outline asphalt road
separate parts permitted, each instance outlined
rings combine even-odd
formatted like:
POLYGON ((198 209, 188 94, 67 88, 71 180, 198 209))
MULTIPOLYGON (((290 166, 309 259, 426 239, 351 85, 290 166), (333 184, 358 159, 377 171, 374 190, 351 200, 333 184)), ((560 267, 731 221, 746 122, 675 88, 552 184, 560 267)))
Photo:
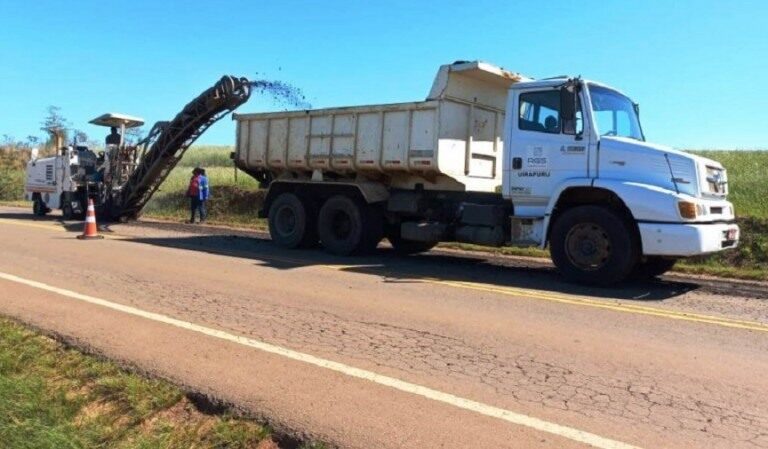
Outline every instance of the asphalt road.
POLYGON ((78 241, 81 224, 34 218, 20 209, 0 208, 0 313, 56 334, 85 348, 250 411, 284 431, 320 439, 345 448, 757 448, 768 446, 768 287, 716 281, 672 280, 630 284, 614 289, 591 289, 564 284, 549 267, 442 252, 400 259, 385 248, 373 256, 356 259, 335 258, 318 251, 282 251, 263 238, 246 233, 151 223, 110 226, 106 240, 78 241))

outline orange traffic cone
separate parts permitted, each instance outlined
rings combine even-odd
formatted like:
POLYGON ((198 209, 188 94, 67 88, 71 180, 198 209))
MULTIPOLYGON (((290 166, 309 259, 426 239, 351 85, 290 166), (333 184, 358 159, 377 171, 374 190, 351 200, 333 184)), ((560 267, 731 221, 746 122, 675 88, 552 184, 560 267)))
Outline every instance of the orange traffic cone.
POLYGON ((88 202, 88 206, 86 216, 84 232, 82 235, 77 236, 77 238, 82 240, 93 239, 103 239, 103 236, 98 235, 94 204, 92 199, 89 198, 88 202))

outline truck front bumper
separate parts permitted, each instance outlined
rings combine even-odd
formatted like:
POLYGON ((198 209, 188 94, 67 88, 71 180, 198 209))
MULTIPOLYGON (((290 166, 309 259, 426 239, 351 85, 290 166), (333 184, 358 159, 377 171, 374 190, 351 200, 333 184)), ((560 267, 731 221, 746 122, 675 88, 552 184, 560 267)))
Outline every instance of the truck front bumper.
POLYGON ((739 227, 734 223, 678 224, 638 223, 644 255, 675 256, 686 257, 712 253, 737 246, 740 235, 739 227))

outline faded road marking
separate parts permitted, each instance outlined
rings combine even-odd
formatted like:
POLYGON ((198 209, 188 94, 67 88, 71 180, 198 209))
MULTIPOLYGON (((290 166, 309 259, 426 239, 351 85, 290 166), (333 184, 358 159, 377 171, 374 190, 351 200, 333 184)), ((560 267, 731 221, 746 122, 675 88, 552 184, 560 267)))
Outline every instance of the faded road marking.
POLYGON ((32 222, 12 219, 0 218, 0 223, 35 228, 66 232, 65 228, 58 226, 53 226, 44 223, 51 223, 49 222, 32 222))
POLYGON ((0 272, 0 279, 39 289, 84 302, 100 306, 131 315, 224 340, 319 367, 331 370, 348 376, 368 381, 407 393, 423 397, 459 408, 565 438, 601 449, 640 449, 639 447, 566 426, 457 396, 395 378, 275 345, 211 328, 152 312, 37 282, 6 273, 0 272))
MULTIPOLYGON (((66 229, 63 222, 58 221, 54 222, 49 221, 31 222, 24 220, 10 219, 0 218, 0 224, 8 224, 18 226, 42 229, 58 232, 70 233, 74 235, 76 233, 66 229)), ((110 231, 105 235, 104 230, 100 224, 99 226, 98 232, 106 239, 119 240, 130 240, 130 238, 128 237, 115 234, 110 231)))
POLYGON ((545 300, 568 304, 599 308, 627 313, 655 316, 664 318, 716 325, 726 327, 764 332, 768 332, 768 325, 760 322, 733 319, 722 317, 673 310, 618 302, 611 302, 607 300, 597 300, 584 297, 552 294, 535 290, 519 289, 511 287, 498 287, 488 284, 458 281, 447 281, 435 278, 421 278, 420 281, 458 288, 469 289, 520 297, 545 300))
MULTIPOLYGON (((461 281, 453 281, 430 277, 422 277, 414 276, 412 280, 426 283, 440 285, 456 288, 473 290, 505 295, 519 298, 543 300, 573 305, 597 308, 619 312, 636 314, 683 321, 693 322, 731 328, 764 332, 768 332, 768 324, 755 321, 741 320, 662 308, 630 304, 616 300, 598 300, 579 296, 551 293, 538 290, 509 287, 502 287, 491 284, 461 281)), ((319 264, 318 267, 340 271, 355 269, 359 271, 366 271, 372 274, 379 274, 388 275, 374 266, 367 266, 363 264, 319 264)), ((67 232, 64 228, 53 223, 49 225, 10 219, 0 219, 0 223, 67 232)), ((259 254, 258 259, 276 261, 301 266, 306 265, 306 260, 287 257, 259 254)), ((131 241, 131 237, 114 234, 107 234, 106 238, 114 240, 131 241)))

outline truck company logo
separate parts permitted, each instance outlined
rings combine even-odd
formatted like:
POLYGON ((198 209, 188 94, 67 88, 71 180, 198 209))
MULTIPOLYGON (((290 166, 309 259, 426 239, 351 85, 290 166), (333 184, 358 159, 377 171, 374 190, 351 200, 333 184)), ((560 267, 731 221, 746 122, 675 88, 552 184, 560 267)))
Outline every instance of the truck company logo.
POLYGON ((535 169, 548 168, 548 158, 546 154, 545 148, 540 146, 533 146, 528 148, 528 152, 526 160, 526 164, 528 168, 535 169))
POLYGON ((567 145, 562 145, 560 149, 561 154, 570 154, 574 155, 583 154, 585 153, 585 146, 574 146, 570 145, 566 146, 567 145))

